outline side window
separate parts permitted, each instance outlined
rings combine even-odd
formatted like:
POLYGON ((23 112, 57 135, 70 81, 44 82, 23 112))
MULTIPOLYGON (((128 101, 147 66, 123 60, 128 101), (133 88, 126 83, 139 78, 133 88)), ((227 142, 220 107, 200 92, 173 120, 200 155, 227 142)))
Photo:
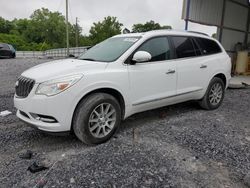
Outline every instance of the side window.
POLYGON ((195 40, 197 41, 201 49, 203 54, 205 55, 209 55, 218 53, 222 52, 221 48, 220 47, 215 41, 203 38, 196 38, 195 40))
POLYGON ((170 59, 170 48, 169 43, 167 37, 156 37, 158 38, 154 38, 147 41, 139 47, 140 48, 136 51, 145 51, 151 54, 152 58, 150 61, 151 62, 157 61, 161 61, 170 59))
POLYGON ((202 54, 201 50, 197 44, 197 43, 194 39, 192 40, 195 51, 195 52, 197 56, 201 56, 202 54))
POLYGON ((12 45, 8 45, 11 50, 14 51, 15 51, 14 47, 12 45))
POLYGON ((173 42, 176 52, 177 59, 178 58, 183 58, 196 56, 195 50, 191 39, 188 37, 172 37, 173 42))

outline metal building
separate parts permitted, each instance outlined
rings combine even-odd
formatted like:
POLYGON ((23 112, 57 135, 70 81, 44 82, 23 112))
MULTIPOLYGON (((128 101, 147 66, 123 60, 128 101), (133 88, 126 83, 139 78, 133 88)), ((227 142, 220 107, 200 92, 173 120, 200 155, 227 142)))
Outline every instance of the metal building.
POLYGON ((188 27, 188 22, 192 22, 201 24, 206 25, 215 26, 218 28, 216 37, 222 44, 229 54, 234 53, 235 51, 235 45, 241 43, 244 47, 249 46, 250 40, 250 23, 249 25, 250 19, 250 7, 249 0, 184 0, 182 17, 186 22, 186 27, 188 27))

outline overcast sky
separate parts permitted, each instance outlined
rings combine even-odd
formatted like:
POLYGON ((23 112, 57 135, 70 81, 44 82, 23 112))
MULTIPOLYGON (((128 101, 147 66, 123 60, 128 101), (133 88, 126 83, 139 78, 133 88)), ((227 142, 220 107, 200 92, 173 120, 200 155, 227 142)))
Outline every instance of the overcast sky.
MULTIPOLYGON (((147 21, 153 20, 163 25, 171 25, 175 29, 184 29, 184 22, 181 18, 182 10, 182 6, 183 0, 69 0, 69 21, 73 23, 77 16, 79 20, 79 24, 83 29, 83 33, 87 34, 93 22, 101 21, 105 16, 113 16, 117 17, 120 22, 124 24, 124 27, 130 29, 134 23, 144 23, 147 21)), ((44 7, 52 11, 58 11, 65 15, 65 0, 0 0, 0 16, 6 19, 11 20, 15 18, 27 18, 31 15, 34 10, 44 7)), ((190 23, 189 30, 204 32, 210 35, 216 32, 216 28, 214 27, 203 26, 198 24, 194 24, 190 23)))

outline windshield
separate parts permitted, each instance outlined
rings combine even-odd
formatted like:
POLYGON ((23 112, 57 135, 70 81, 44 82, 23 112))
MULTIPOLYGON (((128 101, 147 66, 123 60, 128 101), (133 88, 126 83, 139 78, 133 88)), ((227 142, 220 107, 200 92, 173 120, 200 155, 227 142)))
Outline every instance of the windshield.
POLYGON ((138 41, 140 37, 117 37, 113 38, 110 38, 98 44, 91 48, 79 57, 79 59, 84 60, 96 61, 107 62, 111 62, 116 60, 134 44, 138 41))

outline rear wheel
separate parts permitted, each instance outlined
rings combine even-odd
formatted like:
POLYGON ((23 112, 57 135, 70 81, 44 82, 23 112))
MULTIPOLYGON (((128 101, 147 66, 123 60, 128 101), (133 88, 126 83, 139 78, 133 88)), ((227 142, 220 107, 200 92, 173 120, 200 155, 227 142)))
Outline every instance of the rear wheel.
POLYGON ((121 121, 121 111, 120 106, 117 100, 112 96, 108 94, 104 93, 97 93, 89 96, 82 100, 78 106, 75 112, 73 120, 73 129, 75 134, 80 140, 89 145, 102 143, 110 139, 115 132, 119 125, 121 121))
POLYGON ((224 98, 225 89, 225 85, 221 78, 217 78, 219 77, 214 77, 211 81, 209 85, 205 95, 201 101, 199 101, 200 106, 205 109, 207 110, 211 110, 216 109, 220 106, 224 98))

